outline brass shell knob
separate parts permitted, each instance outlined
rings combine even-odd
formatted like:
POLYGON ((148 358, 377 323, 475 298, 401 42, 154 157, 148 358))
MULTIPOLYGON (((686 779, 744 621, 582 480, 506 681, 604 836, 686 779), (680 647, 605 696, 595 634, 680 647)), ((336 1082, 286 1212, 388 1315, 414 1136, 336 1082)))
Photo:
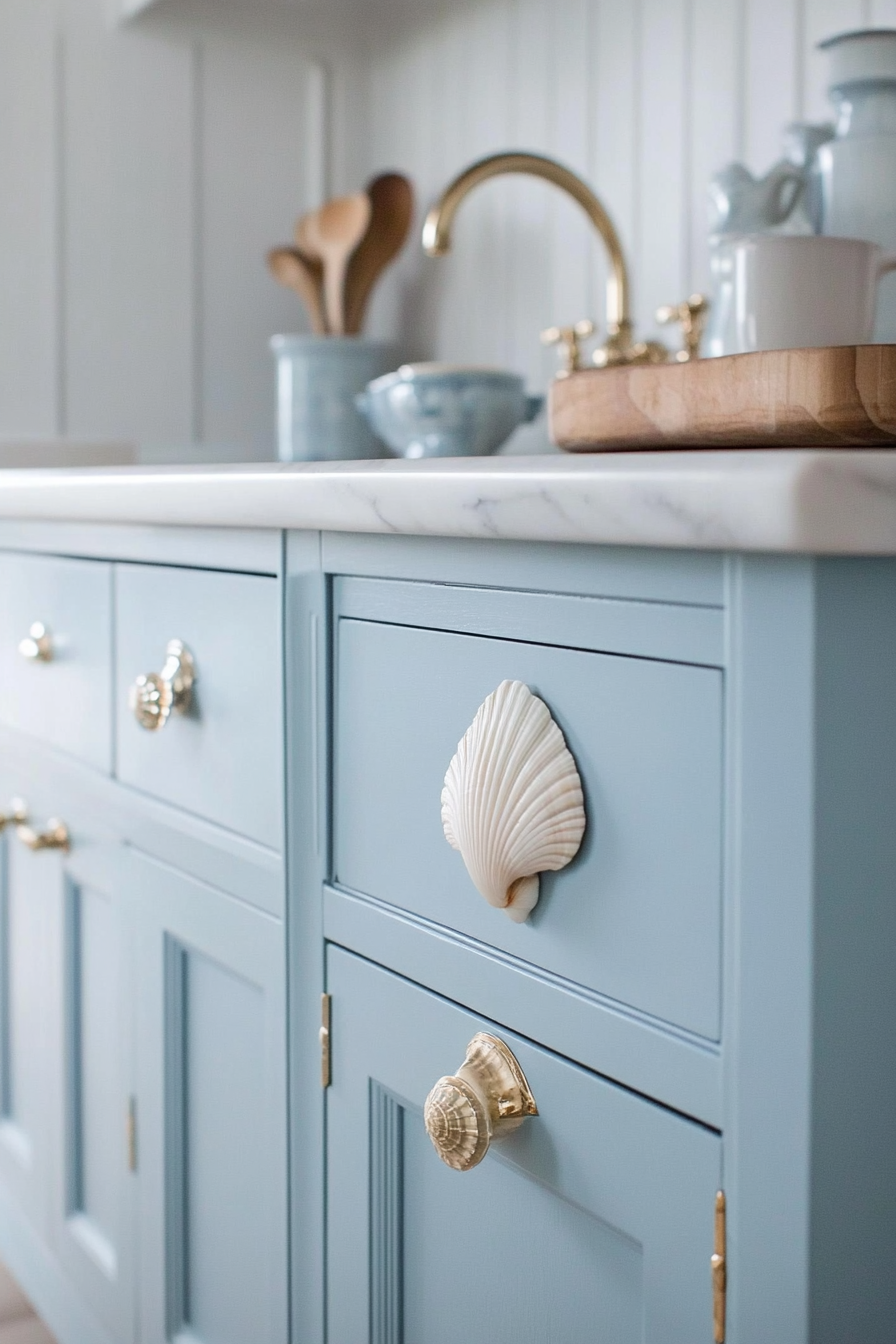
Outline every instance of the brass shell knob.
POLYGON ((172 712, 183 714, 189 709, 192 699, 192 691, 196 676, 194 659, 182 640, 172 639, 166 647, 166 660, 160 672, 139 675, 129 693, 129 705, 139 725, 147 731, 161 731, 172 712))
POLYGON ((510 1049, 498 1038, 486 1033, 478 1033, 469 1044, 463 1064, 455 1075, 440 1078, 428 1095, 424 1107, 424 1121, 427 1132, 441 1160, 457 1171, 469 1171, 484 1159, 492 1140, 502 1138, 519 1127, 525 1117, 538 1115, 537 1106, 521 1067, 510 1049))
POLYGON ((71 847, 71 836, 65 823, 56 818, 52 818, 48 821, 45 829, 41 831, 30 825, 27 818, 27 806, 22 799, 13 799, 10 805, 10 816, 4 819, 4 824, 11 822, 15 825, 17 838, 32 852, 38 852, 44 850, 57 850, 68 851, 71 847))
POLYGON ((36 662, 47 662, 52 661, 54 653, 51 633, 43 623, 35 622, 30 627, 28 636, 19 643, 18 652, 25 659, 36 662))

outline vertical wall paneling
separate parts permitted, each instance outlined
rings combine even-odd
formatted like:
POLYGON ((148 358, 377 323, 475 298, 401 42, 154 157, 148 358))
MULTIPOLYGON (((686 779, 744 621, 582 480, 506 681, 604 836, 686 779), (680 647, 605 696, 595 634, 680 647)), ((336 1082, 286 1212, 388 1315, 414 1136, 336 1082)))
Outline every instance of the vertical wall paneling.
POLYGON ((5 0, 0 6, 0 239, 0 434, 51 435, 57 431, 57 341, 56 300, 58 287, 56 234, 59 202, 56 172, 57 78, 55 7, 51 0, 30 0, 22 4, 5 0))
POLYGON ((692 0, 689 96, 690 100, 690 201, 683 204, 690 217, 688 241, 688 288, 706 293, 709 283, 709 263, 707 233, 707 184, 713 173, 726 163, 742 157, 742 91, 740 83, 742 0, 692 0))
POLYGON ((655 328, 654 314, 657 306, 685 298, 689 287, 686 269, 689 257, 690 215, 689 88, 690 66, 688 41, 690 0, 642 0, 641 89, 643 134, 639 192, 640 212, 639 243, 636 255, 637 275, 635 309, 639 330, 645 333, 655 328))
POLYGON ((782 126, 801 116, 800 94, 803 64, 803 0, 743 0, 745 8, 744 37, 744 158, 754 172, 763 172, 782 156, 782 126))
POLYGON ((817 42, 836 33, 861 28, 867 24, 870 18, 866 0, 805 0, 805 42, 806 64, 803 114, 809 121, 831 120, 832 109, 826 93, 828 70, 828 57, 815 49, 817 42))
MULTIPOLYGON (((634 259, 638 236, 639 159, 641 143, 641 115, 638 53, 640 41, 640 0, 621 6, 614 0, 594 0, 591 36, 591 71, 592 85, 590 102, 593 133, 591 179, 612 217, 630 261, 634 259)), ((608 270, 602 254, 594 270, 596 287, 594 315, 604 329, 604 287, 608 270)))
MULTIPOLYGON (((274 375, 269 340, 274 331, 307 331, 304 312, 294 294, 275 284, 265 265, 265 252, 275 241, 289 239, 295 217, 305 206, 309 178, 320 155, 306 152, 308 129, 308 76, 312 71, 299 44, 281 34, 276 38, 242 33, 209 33, 202 45, 201 155, 202 377, 203 437, 211 443, 244 444, 256 455, 273 453, 274 419, 274 375)), ((318 72, 313 71, 318 89, 322 81, 318 72)), ((317 134, 324 128, 317 117, 317 134)))
MULTIPOLYGON (((590 179, 616 223, 632 265, 636 316, 643 335, 654 329, 654 307, 707 285, 706 184, 711 173, 735 157, 762 173, 782 154, 782 127, 796 117, 827 118, 826 58, 814 49, 820 37, 866 24, 896 25, 896 0, 493 0, 410 6, 402 19, 316 31, 285 9, 167 3, 119 29, 108 26, 105 0, 4 0, 0 22, 0 435, 56 432, 136 438, 147 452, 200 442, 209 456, 269 456, 273 443, 273 370, 267 342, 274 331, 307 329, 301 306, 264 271, 264 250, 289 234, 295 215, 331 192, 355 190, 373 173, 394 167, 412 175, 420 206, 410 246, 376 292, 367 329, 397 339, 403 356, 507 364, 543 388, 556 360, 538 344, 542 327, 590 315, 603 322, 604 258, 580 212, 544 183, 505 178, 480 189, 459 211, 451 257, 425 260, 419 246, 419 216, 448 179, 478 156, 504 148, 529 148, 557 157, 590 179)), ((545 448, 544 422, 516 434, 514 452, 545 448)))
POLYGON ((896 27, 896 0, 870 0, 868 21, 871 26, 880 27, 896 27))
POLYGON ((65 49, 64 189, 65 197, 66 354, 68 429, 73 434, 188 442, 192 435, 192 327, 193 261, 191 97, 192 69, 189 46, 136 28, 109 33, 101 7, 92 0, 62 0, 65 49))

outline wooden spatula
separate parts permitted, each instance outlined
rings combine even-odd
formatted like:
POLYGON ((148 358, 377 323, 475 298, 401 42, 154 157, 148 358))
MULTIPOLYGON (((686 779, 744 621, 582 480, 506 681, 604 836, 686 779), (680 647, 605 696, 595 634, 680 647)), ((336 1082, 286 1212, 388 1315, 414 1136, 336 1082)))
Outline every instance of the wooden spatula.
POLYGON ((310 254, 319 257, 323 263, 324 277, 324 297, 327 326, 331 334, 345 334, 345 282, 348 265, 356 249, 367 232, 372 214, 371 200, 365 192, 334 199, 300 221, 302 234, 310 254))
POLYGON ((318 335, 327 334, 323 297, 323 267, 320 261, 298 248, 292 247, 278 247, 268 253, 268 267, 279 282, 295 291, 302 300, 308 312, 313 332, 318 335))
POLYGON ((368 230, 350 260, 345 283, 345 331, 350 334, 358 334, 362 329, 371 292, 382 273, 400 252, 406 241, 412 222, 414 206, 413 188, 409 180, 399 173, 387 173, 373 179, 366 189, 371 205, 371 220, 368 230))

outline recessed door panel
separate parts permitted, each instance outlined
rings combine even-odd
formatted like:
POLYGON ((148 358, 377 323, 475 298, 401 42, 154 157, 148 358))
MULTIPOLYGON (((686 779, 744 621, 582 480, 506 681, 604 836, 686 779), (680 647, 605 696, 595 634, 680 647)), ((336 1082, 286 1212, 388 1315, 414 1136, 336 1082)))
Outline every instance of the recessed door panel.
POLYGON ((328 987, 332 995, 332 1081, 327 1093, 328 1337, 334 1344, 444 1344, 459 1339, 513 1341, 517 1344, 695 1344, 712 1340, 711 1258, 715 1196, 720 1179, 720 1136, 624 1090, 350 953, 331 947, 328 953, 328 987), (456 1073, 472 1036, 489 1030, 508 1044, 525 1072, 540 1113, 491 1148, 479 1167, 461 1173, 442 1165, 423 1128, 422 1103, 439 1076, 456 1073))
POLYGON ((44 1237, 48 1232, 51 1133, 50 1128, 55 1066, 58 1062, 57 1001, 53 980, 54 953, 58 947, 58 929, 55 916, 59 877, 58 861, 47 855, 47 863, 40 863, 17 842, 9 828, 0 839, 0 1177, 31 1223, 44 1237))
POLYGON ((129 871, 137 1037, 137 1097, 140 1120, 140 1336, 144 1344, 163 1344, 172 1339, 196 1339, 208 1344, 283 1344, 287 1333, 287 1261, 284 940, 281 922, 141 854, 131 853, 129 871))

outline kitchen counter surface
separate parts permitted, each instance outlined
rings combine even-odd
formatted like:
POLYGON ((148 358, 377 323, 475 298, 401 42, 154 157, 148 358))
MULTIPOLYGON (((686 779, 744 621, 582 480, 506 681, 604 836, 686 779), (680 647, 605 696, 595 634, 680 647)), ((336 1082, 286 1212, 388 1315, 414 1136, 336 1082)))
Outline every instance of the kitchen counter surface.
POLYGON ((0 518, 253 528, 298 529, 756 551, 843 554, 896 554, 896 452, 855 449, 652 453, 347 463, 21 470, 0 471, 0 518))

